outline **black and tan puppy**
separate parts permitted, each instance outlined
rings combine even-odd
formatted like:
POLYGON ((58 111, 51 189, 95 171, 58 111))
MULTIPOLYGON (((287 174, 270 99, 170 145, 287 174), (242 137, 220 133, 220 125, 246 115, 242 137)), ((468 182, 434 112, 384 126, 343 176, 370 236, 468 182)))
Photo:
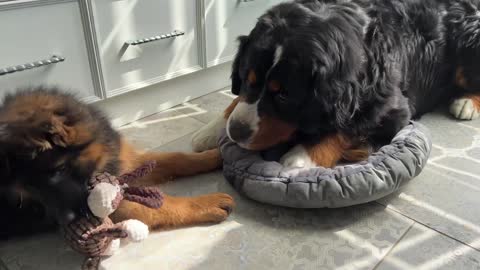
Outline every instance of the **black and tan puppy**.
MULTIPOLYGON (((122 174, 136 168, 145 162, 155 160, 158 166, 153 173, 141 180, 139 184, 158 184, 179 177, 198 174, 216 169, 222 164, 218 149, 199 153, 143 153, 136 150, 126 142, 118 132, 113 129, 105 116, 91 105, 84 104, 73 97, 58 90, 38 87, 33 89, 19 90, 15 94, 7 96, 0 108, 0 191, 2 195, 1 207, 11 216, 2 220, 2 234, 7 234, 8 230, 19 231, 21 227, 33 228, 29 215, 43 216, 49 213, 61 221, 67 221, 78 215, 84 214, 86 199, 86 181, 96 172, 108 172, 114 175, 122 174)), ((158 210, 150 209, 131 202, 123 202, 119 208, 113 215, 113 219, 118 220, 134 218, 146 223, 151 229, 170 228, 194 224, 223 221, 233 208, 233 200, 228 194, 212 194, 203 196, 190 198, 172 197, 166 195, 164 205, 158 210)))
POLYGON ((208 127, 224 125, 230 138, 246 149, 262 150, 284 142, 290 143, 294 147, 279 160, 286 166, 301 167, 321 166, 328 167, 334 166, 342 159, 354 161, 365 158, 370 147, 374 148, 389 143, 395 134, 413 118, 417 118, 445 102, 452 101, 451 111, 456 118, 469 119, 478 117, 480 110, 480 0, 435 1, 431 0, 398 0, 394 1, 372 0, 298 0, 277 5, 261 16, 250 34, 239 38, 239 48, 233 64, 232 76, 232 93, 239 96, 225 113, 225 120, 217 120, 217 124, 208 127))

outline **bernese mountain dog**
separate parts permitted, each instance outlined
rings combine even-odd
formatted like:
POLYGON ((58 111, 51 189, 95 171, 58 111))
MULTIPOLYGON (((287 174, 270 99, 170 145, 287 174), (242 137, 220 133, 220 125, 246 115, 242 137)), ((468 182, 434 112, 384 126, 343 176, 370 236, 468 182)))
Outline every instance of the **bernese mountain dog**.
MULTIPOLYGON (((218 150, 212 150, 199 153, 181 153, 141 152, 134 149, 111 125, 103 113, 91 105, 86 104, 60 90, 52 88, 37 87, 30 89, 19 89, 15 94, 6 96, 0 107, 0 208, 4 218, 0 223, 0 238, 7 238, 21 234, 50 229, 58 222, 67 222, 79 215, 87 215, 87 182, 95 172, 107 172, 113 175, 120 175, 136 168, 149 161, 156 161, 157 165, 153 173, 138 181, 137 185, 158 184, 179 177, 193 175, 213 170, 221 166, 221 158, 218 150)), ((135 203, 124 201, 111 218, 116 222, 127 219, 136 219, 142 221, 152 229, 163 229, 203 223, 220 222, 226 219, 234 205, 233 199, 227 194, 218 193, 195 197, 176 197, 165 195, 163 206, 158 209, 151 209, 135 203)))
POLYGON ((389 143, 396 133, 413 119, 417 119, 424 114, 447 102, 451 102, 450 110, 455 117, 461 119, 478 118, 480 110, 480 0, 397 0, 393 1, 375 0, 298 0, 280 4, 272 8, 259 18, 256 25, 249 35, 239 37, 239 48, 233 63, 232 76, 232 93, 239 96, 225 112, 225 117, 208 127, 226 125, 227 134, 231 139, 246 149, 261 150, 285 143, 289 144, 290 150, 279 160, 283 165, 292 167, 333 166, 343 160, 354 162, 365 158, 372 150, 389 143))

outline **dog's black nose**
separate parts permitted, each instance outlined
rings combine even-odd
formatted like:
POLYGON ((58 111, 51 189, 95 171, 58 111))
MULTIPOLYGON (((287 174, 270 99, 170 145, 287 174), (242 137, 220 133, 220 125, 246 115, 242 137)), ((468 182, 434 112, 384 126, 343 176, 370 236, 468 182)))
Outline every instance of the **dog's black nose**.
POLYGON ((228 130, 228 134, 230 139, 236 142, 244 142, 248 140, 252 135, 253 131, 248 124, 243 123, 239 121, 232 120, 229 124, 228 130))

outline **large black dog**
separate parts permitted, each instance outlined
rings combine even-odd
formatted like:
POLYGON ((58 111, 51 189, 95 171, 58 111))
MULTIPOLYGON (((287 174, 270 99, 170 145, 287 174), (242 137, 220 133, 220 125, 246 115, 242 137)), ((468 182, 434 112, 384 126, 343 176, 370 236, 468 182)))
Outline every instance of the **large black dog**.
POLYGON ((395 134, 412 119, 432 110, 443 102, 452 101, 451 111, 456 118, 471 119, 479 116, 480 104, 476 91, 480 97, 480 21, 479 0, 434 1, 430 0, 299 0, 281 4, 272 8, 259 18, 255 27, 250 34, 239 38, 239 49, 233 64, 232 81, 232 92, 239 96, 226 114, 227 132, 230 138, 245 148, 258 150, 267 148, 285 141, 291 142, 295 146, 280 159, 283 165, 301 167, 319 165, 329 167, 344 159, 353 161, 364 157, 365 149, 389 143, 395 134))

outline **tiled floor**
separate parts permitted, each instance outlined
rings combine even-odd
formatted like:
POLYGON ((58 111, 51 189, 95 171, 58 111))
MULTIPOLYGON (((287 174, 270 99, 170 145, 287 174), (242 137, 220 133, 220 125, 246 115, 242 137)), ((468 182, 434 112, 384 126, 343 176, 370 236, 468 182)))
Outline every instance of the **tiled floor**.
MULTIPOLYGON (((102 265, 106 269, 125 269, 222 270, 231 269, 248 270, 358 269, 400 269, 405 270, 420 269, 424 270, 443 269, 449 270, 480 269, 480 120, 471 122, 458 122, 441 113, 436 113, 421 119, 433 132, 434 150, 429 164, 421 175, 398 193, 374 203, 342 209, 296 210, 263 205, 244 198, 237 194, 223 178, 221 172, 215 172, 163 185, 162 189, 171 195, 195 195, 220 191, 234 195, 238 207, 227 221, 219 225, 195 227, 167 232, 155 232, 143 243, 125 245, 118 255, 105 260, 102 265)), ((140 148, 162 151, 190 151, 190 134, 223 110, 232 100, 227 91, 221 91, 198 99, 164 113, 149 117, 123 128, 122 132, 140 148)), ((35 269, 78 269, 82 258, 64 245, 60 237, 53 235, 46 235, 28 239, 13 241, 0 245, 0 270, 35 269)))

